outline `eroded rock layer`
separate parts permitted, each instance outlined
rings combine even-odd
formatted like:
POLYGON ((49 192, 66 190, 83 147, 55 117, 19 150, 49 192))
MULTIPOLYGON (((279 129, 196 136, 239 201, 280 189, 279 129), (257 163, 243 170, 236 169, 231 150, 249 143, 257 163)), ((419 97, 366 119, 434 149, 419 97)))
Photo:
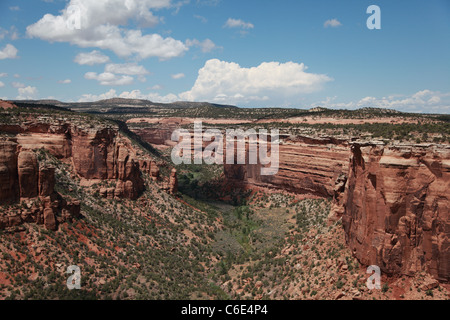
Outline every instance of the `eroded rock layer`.
POLYGON ((31 150, 21 148, 13 139, 9 139, 13 141, 4 140, 0 142, 1 153, 0 160, 4 160, 1 175, 2 181, 14 183, 2 189, 2 194, 1 203, 13 203, 20 198, 21 204, 20 209, 2 210, 0 213, 0 229, 15 227, 27 222, 32 222, 40 224, 44 224, 47 229, 56 230, 58 223, 69 221, 80 215, 80 202, 70 197, 64 197, 56 192, 54 188, 55 182, 55 168, 39 164, 35 153, 31 150))
POLYGON ((324 197, 333 197, 333 202, 330 220, 335 221, 342 217, 347 241, 355 256, 363 265, 377 265, 387 274, 403 274, 412 275, 419 271, 425 270, 441 281, 448 281, 450 277, 450 251, 449 247, 450 227, 449 210, 450 170, 450 148, 445 146, 423 145, 385 146, 381 144, 373 144, 361 145, 330 140, 302 138, 295 140, 285 139, 280 146, 280 171, 274 176, 260 176, 260 165, 225 165, 225 175, 228 181, 236 182, 251 187, 262 187, 280 189, 303 194, 311 194, 324 197))
MULTIPOLYGON (((138 159, 136 153, 129 140, 119 135, 117 130, 113 128, 90 129, 82 128, 66 123, 55 125, 32 123, 12 126, 0 126, 0 132, 6 132, 17 136, 13 139, 0 141, 0 178, 4 182, 0 196, 0 203, 13 202, 19 198, 33 198, 39 193, 38 182, 33 178, 37 173, 37 164, 34 153, 30 150, 44 149, 57 158, 71 161, 75 173, 85 180, 117 180, 117 187, 114 193, 114 197, 121 197, 136 199, 142 191, 144 186, 139 164, 142 159, 138 159), (16 180, 20 181, 21 188, 12 188, 16 180), (29 151, 18 152, 22 149, 29 151)), ((153 174, 157 175, 157 169, 155 165, 152 170, 153 174)), ((150 162, 145 159, 143 163, 150 162)))
POLYGON ((332 197, 335 183, 340 174, 348 172, 348 165, 349 149, 346 143, 334 140, 323 139, 299 138, 295 140, 284 139, 279 148, 279 169, 277 174, 273 175, 261 175, 261 165, 250 165, 252 164, 240 165, 226 164, 224 168, 225 177, 230 181, 239 182, 251 186, 272 188, 285 190, 296 193, 309 194, 325 197, 332 197))
POLYGON ((406 274, 411 275, 418 271, 425 269, 439 280, 446 281, 450 280, 450 255, 449 242, 450 232, 449 209, 450 169, 450 148, 422 147, 407 146, 386 148, 382 146, 370 145, 363 146, 353 145, 347 182, 342 196, 337 198, 336 210, 340 206, 348 244, 359 261, 366 265, 378 265, 385 272, 391 274, 406 274))
POLYGON ((83 128, 66 123, 53 125, 31 122, 20 125, 0 125, 0 131, 9 134, 0 138, 0 205, 22 203, 20 210, 5 210, 0 213, 0 229, 17 226, 25 222, 34 222, 45 225, 49 229, 56 229, 59 222, 67 221, 80 214, 80 204, 77 200, 62 196, 55 191, 55 168, 40 162, 37 156, 36 150, 44 149, 55 157, 66 163, 71 163, 73 174, 78 176, 85 181, 98 181, 107 180, 112 182, 112 189, 104 196, 114 199, 123 198, 134 199, 138 198, 144 188, 144 181, 141 174, 140 163, 144 166, 143 171, 151 176, 155 180, 159 179, 159 169, 156 164, 151 158, 138 156, 136 150, 131 144, 130 140, 120 135, 116 128, 83 128))

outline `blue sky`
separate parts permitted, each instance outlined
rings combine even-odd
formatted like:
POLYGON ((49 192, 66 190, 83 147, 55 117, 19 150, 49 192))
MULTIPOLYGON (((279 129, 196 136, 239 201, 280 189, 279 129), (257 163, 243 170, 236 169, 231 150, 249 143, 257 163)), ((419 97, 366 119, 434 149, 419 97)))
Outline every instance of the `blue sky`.
POLYGON ((63 101, 89 101, 118 96, 164 102, 183 100, 204 101, 250 107, 289 107, 306 108, 320 106, 335 108, 385 107, 404 111, 450 113, 450 2, 446 0, 411 1, 351 0, 336 1, 262 0, 103 0, 99 1, 81 0, 0 0, 0 99, 57 99, 63 101), (381 30, 369 30, 365 23, 370 16, 365 10, 373 3, 381 8, 381 30), (79 21, 79 29, 68 26, 71 21, 79 21))

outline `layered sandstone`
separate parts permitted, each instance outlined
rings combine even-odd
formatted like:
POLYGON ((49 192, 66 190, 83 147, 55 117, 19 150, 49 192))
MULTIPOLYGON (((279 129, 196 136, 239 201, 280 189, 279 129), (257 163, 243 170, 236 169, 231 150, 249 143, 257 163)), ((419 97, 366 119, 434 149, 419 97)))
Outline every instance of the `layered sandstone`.
POLYGON ((386 147, 379 145, 363 145, 353 144, 349 170, 344 189, 341 182, 336 189, 334 209, 337 215, 342 214, 344 227, 348 244, 359 261, 365 265, 377 265, 386 273, 411 275, 420 270, 426 270, 439 280, 447 282, 450 278, 450 226, 449 203, 450 173, 450 148, 427 146, 429 147, 412 146, 386 147))
POLYGON ((347 143, 330 139, 297 138, 282 140, 280 147, 280 159, 279 172, 274 176, 261 176, 260 171, 261 165, 225 165, 224 172, 228 181, 251 187, 260 187, 280 189, 302 194, 309 194, 325 197, 334 197, 330 217, 333 222, 342 217, 348 244, 356 257, 363 265, 378 265, 384 273, 412 275, 419 271, 425 270, 441 281, 448 281, 450 277, 450 258, 449 239, 450 231, 448 190, 450 189, 450 147, 426 145, 385 146, 382 144, 370 143, 363 145, 347 143))
POLYGON ((20 190, 20 198, 32 198, 37 197, 38 193, 38 172, 39 172, 37 159, 35 153, 30 150, 21 150, 18 155, 18 161, 17 165, 18 169, 18 174, 20 190))
POLYGON ((133 128, 132 131, 141 137, 143 141, 151 144, 158 145, 171 145, 172 143, 171 138, 172 134, 176 127, 170 127, 166 128, 133 128))
POLYGON ((178 191, 178 184, 177 171, 176 169, 172 169, 169 182, 169 193, 172 194, 176 194, 178 191))
POLYGON ((39 163, 35 150, 44 149, 55 157, 66 163, 70 163, 74 174, 79 176, 83 181, 97 181, 106 180, 111 182, 114 187, 104 191, 105 197, 113 199, 125 198, 137 199, 144 188, 144 181, 141 173, 140 164, 144 166, 142 171, 149 174, 154 181, 159 180, 159 167, 150 157, 142 157, 138 155, 128 139, 120 135, 117 129, 108 127, 98 128, 89 128, 60 120, 49 124, 37 121, 25 121, 20 124, 6 124, 0 125, 0 131, 9 134, 0 138, 0 205, 22 203, 20 210, 3 210, 0 215, 0 229, 17 226, 25 222, 32 222, 43 224, 49 229, 55 230, 59 223, 70 220, 80 214, 80 204, 78 200, 63 196, 55 192, 55 168, 39 163))
POLYGON ((7 204, 15 202, 18 198, 19 194, 18 184, 17 163, 17 140, 13 138, 4 138, 0 137, 0 204, 7 203, 7 204))
POLYGON ((117 180, 117 186, 113 196, 117 198, 123 197, 132 199, 136 199, 145 186, 142 178, 138 160, 135 152, 127 141, 121 138, 114 129, 107 128, 102 130, 73 130, 72 135, 72 161, 75 172, 85 179, 113 180, 117 180))
POLYGON ((277 174, 273 175, 261 175, 261 165, 243 164, 245 165, 231 164, 224 165, 224 174, 228 181, 240 183, 249 186, 261 187, 285 190, 296 193, 328 197, 332 196, 336 179, 343 173, 348 172, 348 164, 349 150, 348 146, 345 142, 332 139, 315 139, 303 137, 293 139, 283 139, 279 147, 279 169, 277 174))
POLYGON ((0 212, 0 229, 18 226, 26 222, 32 222, 40 224, 44 224, 47 229, 56 230, 59 223, 70 221, 74 218, 80 215, 80 202, 69 197, 65 198, 54 191, 55 179, 55 168, 39 164, 35 153, 31 150, 23 149, 13 139, 0 141, 0 155, 1 167, 0 179, 6 183, 9 181, 13 184, 6 185, 2 190, 1 203, 12 203, 19 199, 21 203, 20 211, 7 209, 0 212))
MULTIPOLYGON (((15 150, 19 148, 30 150, 44 149, 57 158, 63 160, 69 160, 73 165, 74 173, 86 180, 117 180, 117 188, 114 192, 114 197, 136 199, 142 191, 144 186, 139 165, 139 160, 135 151, 128 140, 119 135, 117 129, 111 128, 89 129, 63 122, 53 124, 29 121, 20 125, 0 125, 0 131, 16 135, 13 140, 0 142, 0 153, 4 155, 0 163, 0 177, 5 183, 0 196, 0 204, 8 201, 13 202, 18 199, 10 187, 15 180, 14 172, 18 172, 17 178, 26 188, 21 189, 20 197, 29 198, 35 197, 38 192, 38 187, 35 182, 27 183, 28 177, 36 174, 36 159, 29 158, 35 156, 29 151, 20 154, 15 150), (21 157, 16 161, 15 156, 21 157)), ((149 166, 150 174, 157 179, 159 175, 159 171, 156 165, 149 166)))

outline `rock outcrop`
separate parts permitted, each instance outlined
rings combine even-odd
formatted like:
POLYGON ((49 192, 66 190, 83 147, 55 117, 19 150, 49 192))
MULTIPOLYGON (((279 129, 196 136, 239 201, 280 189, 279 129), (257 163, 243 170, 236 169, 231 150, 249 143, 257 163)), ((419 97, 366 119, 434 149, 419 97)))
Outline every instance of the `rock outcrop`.
POLYGON ((20 198, 32 198, 37 197, 38 193, 38 182, 39 184, 38 173, 39 173, 38 164, 36 156, 34 152, 30 150, 21 150, 18 155, 18 163, 17 165, 18 169, 18 173, 20 193, 20 198))
POLYGON ((173 131, 178 127, 174 126, 168 126, 165 128, 132 128, 132 131, 141 137, 143 141, 151 144, 160 145, 171 145, 172 143, 171 138, 173 131))
POLYGON ((2 188, 2 197, 1 204, 13 203, 19 199, 21 203, 21 207, 19 210, 15 209, 7 209, 0 212, 0 229, 18 226, 26 222, 32 222, 40 224, 44 224, 47 229, 52 230, 56 230, 59 223, 70 221, 80 215, 80 202, 69 197, 64 197, 55 192, 55 168, 39 165, 36 155, 32 150, 20 149, 19 145, 13 141, 4 140, 0 142, 0 158, 3 169, 0 172, 0 178, 4 181, 13 181, 14 184, 7 185, 10 188, 2 188))
POLYGON ((158 181, 160 178, 160 170, 156 162, 155 161, 147 160, 140 160, 139 162, 140 170, 145 173, 148 174, 153 181, 158 181))
POLYGON ((240 165, 224 164, 224 174, 228 181, 243 184, 250 187, 264 187, 272 189, 279 189, 301 194, 309 194, 324 197, 331 197, 334 193, 335 180, 342 174, 348 172, 348 165, 349 149, 348 145, 344 142, 331 139, 316 139, 300 137, 294 140, 290 139, 284 139, 279 147, 279 169, 277 175, 261 175, 261 165, 254 165, 250 164, 240 165))
POLYGON ((26 222, 34 222, 45 225, 49 229, 56 229, 59 223, 70 220, 80 214, 80 204, 78 200, 66 198, 55 192, 55 169, 39 162, 35 153, 36 149, 44 149, 55 157, 66 163, 71 163, 74 175, 78 175, 83 181, 107 180, 116 187, 101 190, 101 194, 110 199, 117 199, 122 198, 137 199, 145 187, 140 167, 141 162, 146 164, 144 172, 149 174, 154 180, 159 180, 159 167, 148 157, 140 158, 128 139, 122 136, 117 129, 108 127, 97 129, 84 127, 65 122, 45 123, 30 121, 19 125, 9 124, 0 125, 0 131, 10 135, 0 137, 0 205, 8 204, 21 203, 23 208, 19 212, 12 210, 6 210, 0 213, 0 229, 16 226, 26 222), (41 204, 33 204, 36 200, 41 204))
MULTIPOLYGON (((13 202, 17 200, 16 192, 9 187, 18 179, 20 192, 19 196, 23 198, 33 198, 40 192, 35 177, 37 173, 37 164, 34 154, 31 150, 44 149, 57 158, 63 160, 70 160, 73 166, 74 173, 87 180, 116 180, 117 188, 114 193, 114 197, 136 199, 143 190, 144 184, 140 169, 140 163, 133 148, 127 139, 121 136, 115 128, 87 129, 66 123, 54 124, 30 122, 19 125, 0 125, 0 132, 6 132, 17 136, 13 139, 0 141, 0 177, 5 183, 0 196, 0 204, 9 201, 13 202), (18 152, 19 148, 24 151, 18 152)), ((148 167, 149 173, 156 180, 159 176, 159 169, 155 163, 148 167)))
POLYGON ((384 273, 413 275, 417 271, 425 270, 441 281, 448 281, 450 277, 450 226, 449 203, 450 175, 450 148, 445 148, 410 146, 388 147, 373 145, 363 145, 353 144, 347 181, 344 189, 342 185, 344 179, 337 184, 333 209, 332 216, 342 216, 347 242, 357 259, 364 265, 378 265, 384 273))
POLYGON ((172 169, 169 182, 169 193, 172 194, 176 194, 178 191, 178 184, 177 171, 176 169, 172 169))
POLYGON ((14 203, 18 199, 19 195, 19 188, 17 168, 17 140, 13 138, 4 138, 0 137, 0 204, 7 204, 14 203))
POLYGON ((352 250, 355 257, 364 265, 378 265, 384 273, 412 275, 419 271, 425 270, 441 281, 448 281, 450 277, 450 217, 449 213, 450 167, 450 147, 426 145, 385 146, 381 143, 370 143, 361 145, 332 140, 301 138, 295 140, 285 139, 280 146, 280 170, 275 176, 260 176, 260 165, 225 165, 224 171, 227 181, 251 187, 262 187, 280 189, 302 194, 310 194, 333 199, 330 221, 334 222, 342 217, 348 245, 352 250))

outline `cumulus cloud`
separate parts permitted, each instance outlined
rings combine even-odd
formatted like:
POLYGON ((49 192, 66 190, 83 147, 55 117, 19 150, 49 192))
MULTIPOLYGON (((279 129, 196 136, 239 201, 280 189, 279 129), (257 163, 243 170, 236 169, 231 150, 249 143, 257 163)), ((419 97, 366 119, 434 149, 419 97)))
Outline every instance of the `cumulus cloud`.
POLYGON ((157 102, 167 103, 174 102, 178 100, 178 96, 174 94, 162 95, 153 92, 146 94, 143 93, 139 90, 134 90, 129 92, 125 91, 119 94, 113 88, 107 92, 99 95, 85 94, 77 101, 80 102, 89 102, 107 99, 118 97, 128 99, 143 99, 152 101, 157 102))
POLYGON ((133 77, 127 75, 123 75, 121 76, 108 72, 106 72, 98 74, 95 72, 87 72, 84 77, 89 80, 96 80, 98 81, 100 85, 109 86, 115 86, 128 85, 133 83, 133 77))
POLYGON ((59 80, 58 83, 63 84, 70 84, 71 82, 71 80, 70 79, 67 79, 63 80, 59 80))
POLYGON ((213 59, 206 62, 203 68, 200 69, 195 83, 191 90, 180 94, 180 96, 183 100, 194 101, 209 101, 221 103, 247 103, 253 101, 277 101, 288 98, 292 100, 304 94, 319 91, 326 82, 333 81, 327 75, 310 73, 306 72, 307 68, 302 62, 301 64, 292 62, 283 63, 277 62, 265 62, 256 67, 248 68, 244 68, 236 63, 221 61, 217 59, 213 59))
POLYGON ((195 18, 199 20, 203 23, 207 23, 208 21, 208 19, 202 16, 198 15, 194 15, 194 19, 195 18))
POLYGON ((177 80, 178 79, 184 78, 185 76, 185 74, 183 73, 177 73, 179 74, 175 74, 171 75, 172 78, 177 80))
POLYGON ((189 47, 197 47, 201 48, 202 52, 207 53, 219 48, 213 41, 209 39, 205 39, 204 41, 200 41, 196 39, 191 40, 189 39, 187 40, 186 41, 186 46, 189 47))
POLYGON ((149 73, 144 67, 135 63, 126 63, 124 64, 107 64, 105 67, 105 72, 113 73, 117 74, 134 75, 145 75, 149 73))
POLYGON ((335 28, 343 25, 342 24, 342 23, 336 19, 331 19, 329 20, 328 20, 324 22, 324 26, 325 28, 330 27, 335 28))
POLYGON ((79 100, 77 101, 80 102, 90 102, 94 101, 103 100, 109 99, 117 97, 116 91, 117 90, 111 89, 107 92, 99 95, 89 94, 83 94, 79 100))
POLYGON ((75 62, 81 65, 89 65, 91 66, 95 64, 102 64, 107 62, 110 60, 109 57, 96 50, 94 50, 88 53, 81 53, 76 56, 74 60, 74 62, 75 62))
POLYGON ((240 19, 237 19, 229 18, 225 24, 224 27, 231 28, 251 29, 255 28, 254 27, 254 25, 252 23, 246 22, 240 19))
POLYGON ((8 75, 7 73, 0 73, 0 78, 5 77, 9 76, 8 75))
POLYGON ((315 104, 315 106, 321 106, 330 108, 347 109, 357 109, 367 107, 394 109, 400 111, 409 112, 432 113, 450 113, 450 92, 442 93, 438 91, 422 90, 410 95, 395 95, 379 98, 369 96, 363 98, 358 101, 354 101, 342 103, 335 102, 336 98, 329 98, 326 100, 315 104))
POLYGON ((0 88, 5 86, 5 85, 1 80, 0 83, 0 88))
POLYGON ((17 88, 22 88, 26 87, 25 84, 18 82, 13 82, 11 83, 12 87, 17 88))
POLYGON ((178 96, 174 94, 161 95, 157 93, 153 93, 153 92, 147 94, 143 94, 140 90, 134 90, 130 92, 122 92, 119 96, 120 98, 135 99, 143 99, 153 101, 155 102, 168 103, 174 102, 178 100, 178 96))
POLYGON ((16 40, 19 38, 19 34, 17 29, 15 26, 11 26, 9 30, 4 29, 0 27, 0 40, 4 39, 8 34, 11 40, 16 40))
POLYGON ((35 99, 37 95, 38 91, 36 87, 27 86, 27 87, 22 88, 18 88, 18 95, 16 99, 19 100, 26 100, 35 99))
POLYGON ((157 84, 153 86, 150 88, 153 90, 161 90, 163 87, 161 85, 157 84))
POLYGON ((10 59, 17 58, 17 54, 18 50, 12 45, 11 44, 7 44, 1 51, 0 49, 0 60, 6 59, 10 59))
POLYGON ((222 1, 220 0, 197 0, 196 2, 198 6, 216 6, 222 1))
POLYGON ((151 10, 155 10, 173 7, 170 0, 129 0, 125 1, 113 0, 92 1, 88 0, 71 0, 58 16, 46 14, 37 22, 27 27, 27 34, 32 37, 36 37, 51 42, 68 42, 83 47, 95 47, 110 50, 120 57, 127 57, 134 55, 142 59, 153 57, 165 60, 180 56, 188 49, 183 42, 169 37, 165 38, 158 34, 142 34, 141 30, 131 30, 119 27, 128 24, 129 20, 134 20, 142 27, 154 26, 160 19, 152 14, 151 10))

